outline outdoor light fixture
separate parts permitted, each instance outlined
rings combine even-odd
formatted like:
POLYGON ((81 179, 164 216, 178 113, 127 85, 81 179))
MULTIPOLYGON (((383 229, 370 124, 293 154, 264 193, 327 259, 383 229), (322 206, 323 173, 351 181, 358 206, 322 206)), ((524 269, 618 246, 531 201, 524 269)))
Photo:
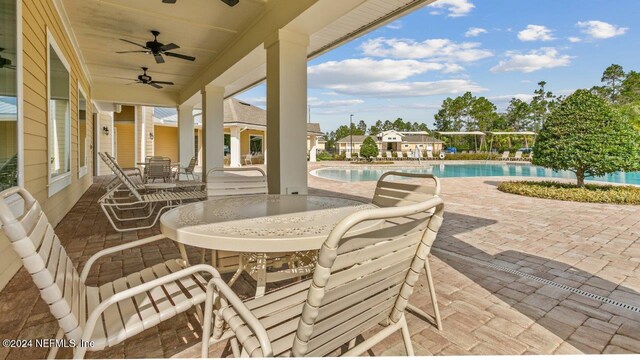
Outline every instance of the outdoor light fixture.
POLYGON ((104 135, 107 136, 109 135, 109 128, 107 126, 103 126, 102 130, 104 135))
POLYGON ((154 133, 152 132, 149 133, 149 138, 150 140, 154 140, 154 133))

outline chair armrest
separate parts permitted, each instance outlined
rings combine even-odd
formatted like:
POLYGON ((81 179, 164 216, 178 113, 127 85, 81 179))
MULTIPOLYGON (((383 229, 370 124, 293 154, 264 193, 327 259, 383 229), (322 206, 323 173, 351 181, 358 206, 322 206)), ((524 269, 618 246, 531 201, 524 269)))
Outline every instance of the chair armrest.
POLYGON ((94 262, 101 257, 107 255, 122 251, 128 249, 141 246, 146 244, 166 238, 166 236, 162 235, 157 235, 151 237, 116 246, 101 250, 89 258, 85 264, 82 270, 80 279, 82 283, 85 283, 86 279, 91 268, 94 262))
POLYGON ((128 289, 110 296, 97 305, 88 317, 85 326, 82 337, 83 340, 89 341, 96 324, 100 318, 100 316, 108 307, 121 301, 149 291, 159 286, 175 281, 193 274, 203 272, 211 274, 215 278, 220 278, 218 271, 210 265, 203 264, 199 264, 178 271, 128 289))
POLYGON ((204 310, 205 312, 202 347, 202 357, 207 359, 213 312, 214 291, 221 294, 228 304, 234 309, 236 313, 252 332, 257 339, 263 352, 262 357, 273 357, 273 350, 266 330, 262 324, 258 319, 246 306, 242 301, 228 285, 223 279, 218 276, 214 276, 207 284, 207 292, 205 306, 204 310))

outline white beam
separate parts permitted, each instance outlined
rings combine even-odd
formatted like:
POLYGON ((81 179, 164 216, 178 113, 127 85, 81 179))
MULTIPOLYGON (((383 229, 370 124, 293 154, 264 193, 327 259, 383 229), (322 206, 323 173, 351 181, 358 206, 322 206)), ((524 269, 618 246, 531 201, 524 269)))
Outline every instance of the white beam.
POLYGON ((232 126, 230 129, 230 167, 241 167, 241 150, 240 135, 241 137, 240 127, 236 126, 232 126))
POLYGON ((179 161, 182 167, 187 167, 194 154, 194 127, 193 106, 187 105, 182 105, 178 107, 178 121, 179 143, 179 161))
POLYGON ((208 86, 201 91, 202 97, 202 112, 203 154, 203 162, 202 166, 203 178, 205 177, 208 171, 214 168, 220 168, 224 166, 223 160, 224 154, 224 88, 220 87, 208 86))
POLYGON ((310 135, 310 140, 309 138, 310 144, 309 162, 316 162, 317 160, 317 152, 318 140, 317 136, 313 135, 310 135))
POLYGON ((281 29, 269 37, 265 44, 267 55, 267 139, 269 146, 269 151, 267 155, 267 170, 269 193, 280 194, 307 194, 307 182, 306 143, 307 135, 306 122, 307 100, 307 48, 310 40, 307 35, 281 29))

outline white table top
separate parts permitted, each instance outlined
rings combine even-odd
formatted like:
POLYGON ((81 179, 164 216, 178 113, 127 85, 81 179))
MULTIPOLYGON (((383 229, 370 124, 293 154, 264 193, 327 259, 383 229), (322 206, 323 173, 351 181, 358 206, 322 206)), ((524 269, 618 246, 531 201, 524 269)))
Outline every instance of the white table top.
MULTIPOLYGON (((347 216, 359 210, 375 208, 375 205, 342 198, 318 196, 288 195, 253 195, 251 196, 218 198, 202 202, 192 203, 171 210, 161 216, 161 230, 164 235, 182 244, 210 249, 243 252, 277 252, 318 250, 336 224, 347 216)), ((353 231, 359 233, 375 229, 383 221, 367 221, 358 225, 353 231)))

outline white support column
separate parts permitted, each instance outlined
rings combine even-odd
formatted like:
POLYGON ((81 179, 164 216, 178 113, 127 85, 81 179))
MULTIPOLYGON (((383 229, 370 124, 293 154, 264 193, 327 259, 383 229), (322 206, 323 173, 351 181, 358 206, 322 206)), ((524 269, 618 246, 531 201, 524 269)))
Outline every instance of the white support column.
POLYGON ((317 152, 318 140, 317 136, 313 135, 310 135, 310 148, 309 161, 312 162, 316 162, 317 160, 317 152))
POLYGON ((202 97, 202 115, 203 159, 202 168, 203 178, 206 177, 207 172, 214 168, 220 168, 224 166, 223 160, 224 156, 224 87, 207 86, 201 91, 202 97))
POLYGON ((236 126, 232 126, 230 129, 230 167, 241 167, 241 150, 240 135, 241 137, 240 127, 236 126))
POLYGON ((194 127, 193 106, 189 105, 180 105, 178 108, 178 121, 179 143, 179 161, 182 167, 187 167, 194 154, 194 127))
POLYGON ((307 194, 307 171, 306 152, 307 126, 306 122, 307 100, 307 49, 309 42, 309 36, 281 29, 265 40, 265 47, 267 51, 267 141, 269 145, 269 150, 267 156, 267 170, 269 193, 276 194, 307 194))

